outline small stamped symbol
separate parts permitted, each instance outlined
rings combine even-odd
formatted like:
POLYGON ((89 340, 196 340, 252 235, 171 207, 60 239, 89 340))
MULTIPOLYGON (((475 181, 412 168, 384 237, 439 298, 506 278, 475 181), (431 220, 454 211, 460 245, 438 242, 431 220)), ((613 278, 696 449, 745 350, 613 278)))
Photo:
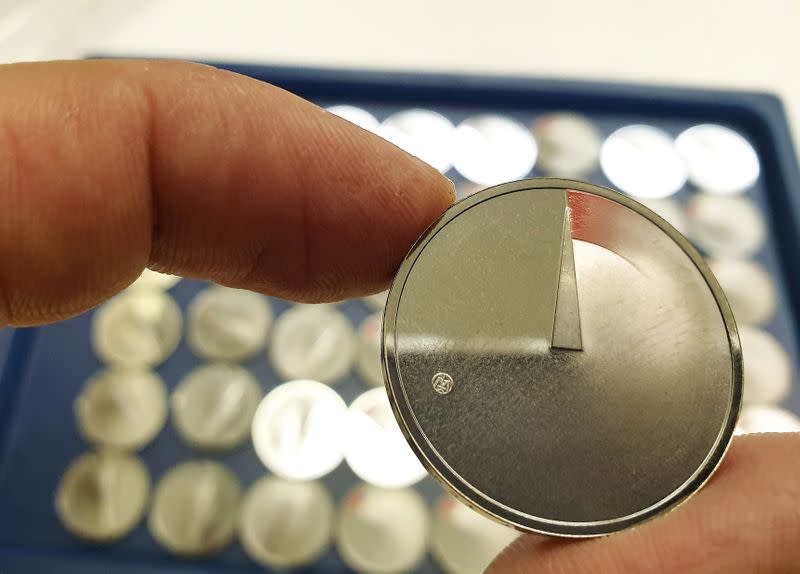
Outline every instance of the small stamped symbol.
POLYGON ((448 373, 438 372, 432 378, 432 385, 434 390, 441 395, 446 395, 452 391, 454 384, 453 378, 448 373))

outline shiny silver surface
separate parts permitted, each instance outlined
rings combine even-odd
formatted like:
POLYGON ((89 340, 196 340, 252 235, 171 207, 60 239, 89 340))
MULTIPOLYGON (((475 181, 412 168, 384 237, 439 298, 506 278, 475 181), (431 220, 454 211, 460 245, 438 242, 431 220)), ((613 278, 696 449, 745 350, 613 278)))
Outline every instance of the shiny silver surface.
POLYGON ((534 179, 497 186, 458 203, 425 233, 402 263, 391 289, 384 320, 384 367, 392 407, 409 442, 431 473, 464 502, 518 529, 565 536, 601 535, 630 526, 684 501, 708 479, 727 450, 741 402, 742 382, 741 352, 735 324, 722 292, 698 253, 674 229, 627 197, 600 187, 566 180, 534 179), (558 325, 565 200, 568 205, 583 350, 562 349, 553 344, 554 326, 558 325), (453 378, 453 390, 442 396, 431 387, 431 376, 444 372, 453 378))
POLYGON ((548 176, 577 178, 587 175, 598 166, 601 141, 600 134, 592 121, 585 116, 568 112, 557 112, 544 115, 536 119, 531 128, 539 147, 538 166, 548 176))
POLYGON ((792 379, 791 364, 787 352, 771 334, 761 329, 746 325, 740 325, 739 330, 743 355, 745 363, 744 374, 745 382, 743 400, 745 404, 777 404, 786 399, 790 392, 792 379))
POLYGON ((381 125, 381 136, 443 173, 451 167, 453 158, 453 147, 454 127, 450 120, 441 114, 430 110, 416 108, 402 111, 394 114, 384 120, 381 125))
POLYGON ((753 255, 765 245, 767 233, 766 224, 758 208, 749 198, 740 196, 725 196, 699 193, 690 197, 687 207, 689 226, 688 237, 701 249, 713 257, 748 257, 753 255))
POLYGON ((708 264, 721 286, 730 304, 737 322, 754 325, 762 325, 768 323, 775 315, 778 305, 777 294, 773 280, 765 268, 756 261, 745 259, 725 257, 708 260, 708 264))

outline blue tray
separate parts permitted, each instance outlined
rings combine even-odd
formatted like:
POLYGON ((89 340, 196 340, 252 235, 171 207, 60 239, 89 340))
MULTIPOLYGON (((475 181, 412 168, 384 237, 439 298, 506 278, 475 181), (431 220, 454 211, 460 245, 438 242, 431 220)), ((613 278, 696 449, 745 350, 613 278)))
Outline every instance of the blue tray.
MULTIPOLYGON (((660 126, 674 135, 694 123, 715 122, 735 128, 752 142, 761 157, 762 176, 750 195, 763 211, 770 228, 769 244, 757 257, 773 275, 779 289, 780 311, 768 328, 788 350, 798 373, 797 335, 800 330, 800 272, 796 254, 800 241, 800 175, 780 100, 768 94, 706 91, 544 80, 438 75, 394 74, 224 65, 220 66, 273 83, 323 105, 346 103, 362 106, 380 118, 406 107, 425 107, 439 111, 456 122, 470 114, 489 111, 508 114, 526 123, 538 114, 555 110, 573 110, 590 116, 604 135, 624 124, 645 122, 660 126)), ((143 524, 117 544, 105 546, 86 544, 65 532, 55 514, 52 497, 62 472, 73 458, 88 448, 77 432, 71 403, 86 379, 102 367, 89 346, 90 312, 71 320, 43 328, 0 331, 0 573, 55 572, 69 573, 261 572, 236 542, 211 559, 190 560, 174 557, 156 545, 143 524)), ((179 441, 169 423, 156 440, 140 453, 155 482, 170 466, 198 455, 179 441)), ((215 458, 231 468, 245 487, 265 472, 249 445, 215 458)), ((170 388, 198 362, 184 345, 158 370, 170 388)), ((356 479, 344 464, 324 480, 338 501, 356 479)), ((263 354, 246 364, 259 377, 265 392, 280 383, 263 354)), ((307 571, 329 572, 349 571, 333 550, 307 571)), ((183 281, 171 292, 183 308, 204 283, 183 281)), ((346 401, 352 400, 365 386, 352 373, 336 385, 346 401)), ((370 312, 359 300, 339 304, 356 325, 370 312)), ((418 487, 429 502, 439 494, 439 489, 429 477, 418 487)), ((786 407, 800 413, 800 383, 796 381, 786 407)), ((273 309, 280 314, 290 304, 272 298, 273 309)), ((420 567, 421 572, 437 571, 429 557, 420 567)), ((609 185, 599 171, 588 180, 609 185)), ((691 191, 685 190, 677 196, 683 202, 691 191)))

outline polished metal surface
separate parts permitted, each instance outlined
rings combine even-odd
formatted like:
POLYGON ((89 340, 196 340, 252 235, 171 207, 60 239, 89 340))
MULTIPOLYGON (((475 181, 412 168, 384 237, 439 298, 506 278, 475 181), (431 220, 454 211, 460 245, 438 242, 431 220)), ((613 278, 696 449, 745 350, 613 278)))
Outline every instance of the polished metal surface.
POLYGON ((479 193, 453 206, 421 238, 403 262, 391 288, 384 319, 383 356, 389 396, 400 426, 416 453, 434 476, 465 503, 518 529, 563 536, 597 536, 631 526, 683 501, 707 480, 728 448, 743 394, 741 352, 735 323, 721 290, 696 250, 660 217, 625 196, 597 186, 565 180, 535 179, 501 185, 479 193), (563 277, 571 263, 564 247, 564 222, 569 222, 576 289, 563 277), (451 380, 450 392, 439 393, 442 374, 451 380), (558 305, 563 291, 571 305, 558 305))

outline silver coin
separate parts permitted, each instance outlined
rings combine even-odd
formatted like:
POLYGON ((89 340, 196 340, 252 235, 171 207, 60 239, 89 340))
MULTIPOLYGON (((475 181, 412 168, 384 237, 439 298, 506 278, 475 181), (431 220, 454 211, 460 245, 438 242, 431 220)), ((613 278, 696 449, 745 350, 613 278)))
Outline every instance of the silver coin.
POLYGON ((431 553, 437 562, 447 574, 482 574, 495 557, 517 537, 518 533, 514 530, 491 520, 476 512, 449 495, 443 495, 436 505, 432 524, 431 553))
POLYGON ((267 299, 262 295, 249 291, 218 286, 212 286, 199 293, 190 304, 188 310, 188 342, 193 351, 200 357, 216 360, 235 361, 251 357, 264 348, 273 318, 272 311, 267 299))
POLYGON ((330 494, 322 483, 315 481, 290 481, 274 477, 264 477, 253 484, 244 497, 239 526, 239 537, 244 549, 253 560, 265 566, 275 568, 289 568, 311 564, 324 553, 332 538, 334 507, 330 494))
POLYGON ((351 105, 336 105, 326 108, 328 112, 332 113, 370 132, 378 134, 381 130, 380 122, 371 114, 362 108, 351 105))
POLYGON ((267 394, 259 406, 253 419, 252 430, 253 443, 257 455, 267 468, 277 475, 287 479, 302 480, 311 480, 319 478, 334 470, 342 461, 347 413, 347 406, 336 392, 324 384, 309 380, 298 380, 282 384, 267 394))
POLYGON ((85 453, 72 462, 61 479, 55 498, 56 511, 65 528, 78 537, 97 542, 109 542, 117 540, 133 530, 143 516, 149 496, 150 480, 146 467, 138 458, 124 453, 111 451, 85 453))
POLYGON ((388 290, 361 298, 370 309, 377 311, 382 311, 385 305, 388 295, 388 290))
POLYGON ((227 449, 236 446, 248 436, 255 411, 262 397, 262 392, 257 380, 247 369, 239 366, 222 363, 212 363, 195 368, 184 377, 171 396, 171 404, 173 420, 179 435, 192 446, 208 449, 227 449))
POLYGON ((800 419, 793 413, 780 407, 767 405, 747 405, 743 407, 739 419, 736 434, 745 434, 775 432, 800 432, 800 419))
POLYGON ((356 365, 356 369, 361 379, 372 386, 384 386, 381 356, 381 342, 382 312, 376 312, 369 316, 362 322, 358 332, 359 344, 356 365))
POLYGON ((130 285, 129 289, 159 289, 165 291, 170 289, 180 282, 181 277, 169 274, 165 274, 148 269, 144 269, 139 278, 134 283, 130 285))
POLYGON ((683 235, 687 235, 689 228, 688 221, 685 212, 679 203, 673 198, 649 199, 640 199, 637 200, 657 214, 665 220, 683 235))
POLYGON ((495 185, 502 182, 522 178, 529 174, 536 162, 538 149, 532 134, 522 125, 509 117, 491 114, 471 116, 465 120, 456 128, 454 141, 455 153, 453 164, 457 171, 468 180, 486 186, 495 185))
POLYGON ((337 544, 340 555, 346 564, 357 572, 365 574, 392 574, 409 571, 416 567, 425 555, 429 526, 428 511, 422 498, 413 489, 384 489, 366 485, 357 485, 345 497, 339 517, 337 544))
POLYGON ((729 194, 741 193, 751 187, 759 177, 760 167, 758 156, 753 147, 743 136, 731 129, 717 124, 700 124, 686 130, 676 139, 676 147, 688 166, 689 179, 694 185, 703 190, 714 193, 729 194))
POLYGON ((149 530, 156 541, 169 551, 181 555, 206 555, 219 551, 231 541, 235 532, 241 494, 239 483, 235 476, 223 466, 215 462, 201 460, 183 463, 170 469, 161 479, 156 488, 153 503, 148 522, 149 530))
POLYGON ((89 379, 74 403, 74 409, 79 429, 86 439, 97 445, 126 450, 137 450, 149 443, 158 433, 165 423, 167 412, 165 387, 161 378, 152 371, 122 370, 110 369, 100 372, 89 379))
POLYGON ((279 376, 284 380, 299 379, 311 379, 326 383, 333 383, 348 373, 352 367, 357 343, 354 331, 348 319, 332 305, 298 305, 282 314, 276 322, 269 353, 272 364, 279 376))
POLYGON ((732 258, 721 258, 708 260, 709 266, 722 287, 731 306, 737 321, 754 325, 762 325, 769 322, 774 316, 777 306, 777 293, 773 282, 767 271, 758 263, 752 260, 732 258))
POLYGON ((446 117, 439 113, 424 109, 410 109, 393 114, 382 122, 382 136, 408 153, 418 158, 443 173, 452 166, 453 140, 454 126, 446 117))
POLYGON ((381 387, 364 392, 357 397, 348 409, 345 459, 350 468, 359 478, 372 485, 384 488, 400 488, 410 486, 420 481, 428 474, 409 446, 394 417, 385 388, 381 387))
POLYGON ((766 225, 760 212, 751 200, 738 196, 723 196, 700 193, 690 198, 687 208, 689 224, 689 238, 702 250, 714 257, 728 256, 737 257, 746 257, 754 254, 764 245, 766 238, 766 225))
POLYGON ((539 117, 531 127, 539 148, 538 166, 546 175, 567 178, 580 178, 595 170, 598 164, 601 141, 600 135, 592 120, 582 115, 566 112, 558 112, 539 117))
POLYGON ((776 404, 782 402, 788 395, 791 388, 792 371, 789 358, 783 347, 772 335, 760 329, 745 325, 740 325, 739 331, 744 361, 744 383, 743 400, 745 404, 776 404))
POLYGON ((676 193, 683 187, 687 179, 687 171, 684 161, 677 152, 673 138, 661 129, 648 125, 633 124, 623 127, 612 133, 601 146, 600 161, 603 172, 612 184, 620 190, 635 197, 651 199, 667 197, 676 193))
POLYGON ((182 327, 182 319, 180 310, 174 299, 161 291, 153 290, 134 290, 124 292, 105 303, 94 313, 92 329, 92 341, 95 352, 104 362, 111 366, 126 368, 151 368, 160 364, 174 352, 180 340, 182 327))

